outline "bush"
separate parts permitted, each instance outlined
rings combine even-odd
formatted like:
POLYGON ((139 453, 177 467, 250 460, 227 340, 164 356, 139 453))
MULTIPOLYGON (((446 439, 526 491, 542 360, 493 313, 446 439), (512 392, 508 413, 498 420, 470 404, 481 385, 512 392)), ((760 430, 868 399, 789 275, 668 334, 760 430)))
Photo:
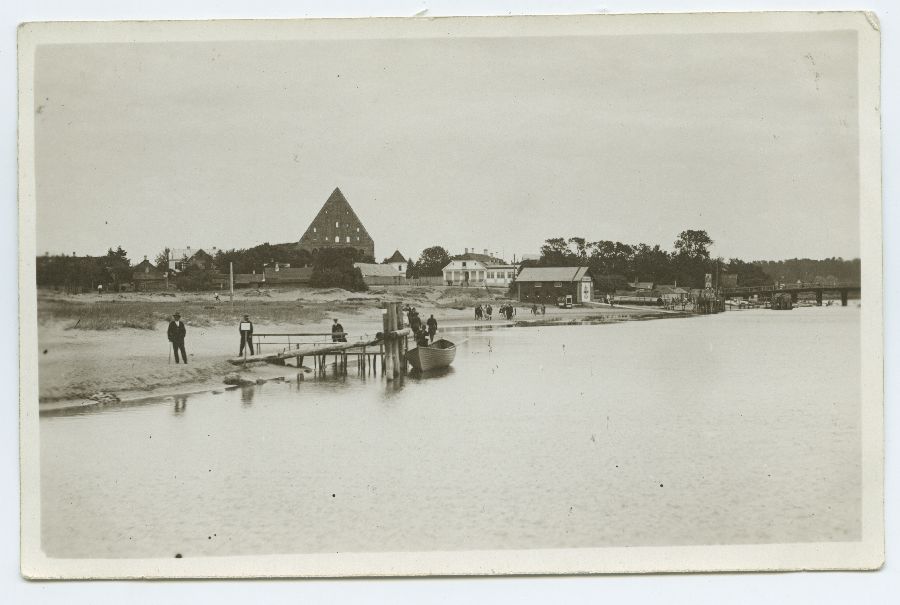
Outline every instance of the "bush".
POLYGON ((367 290, 361 271, 353 266, 354 262, 361 262, 365 257, 362 253, 354 249, 344 248, 327 248, 319 251, 314 260, 310 284, 315 287, 335 287, 358 292, 367 290))

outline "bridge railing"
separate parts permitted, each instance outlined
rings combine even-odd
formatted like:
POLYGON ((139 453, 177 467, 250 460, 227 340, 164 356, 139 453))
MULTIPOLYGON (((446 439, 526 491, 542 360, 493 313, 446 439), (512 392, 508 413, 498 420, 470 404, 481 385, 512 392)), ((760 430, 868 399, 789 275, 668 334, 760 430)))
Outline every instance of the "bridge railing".
POLYGON ((723 288, 723 292, 727 295, 733 293, 783 292, 821 289, 830 290, 853 289, 859 289, 861 285, 857 282, 839 282, 827 283, 807 282, 795 283, 787 283, 761 286, 735 287, 723 288))

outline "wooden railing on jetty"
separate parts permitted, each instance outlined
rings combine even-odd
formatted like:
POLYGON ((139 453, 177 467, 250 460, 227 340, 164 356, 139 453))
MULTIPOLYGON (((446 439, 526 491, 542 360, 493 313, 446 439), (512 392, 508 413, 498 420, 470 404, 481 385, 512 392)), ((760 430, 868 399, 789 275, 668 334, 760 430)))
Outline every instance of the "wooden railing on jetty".
MULTIPOLYGON (((288 338, 283 342, 265 341, 267 345, 286 345, 280 350, 264 354, 257 349, 256 354, 228 359, 231 364, 238 365, 255 362, 264 362, 284 366, 287 360, 296 359, 298 366, 302 366, 304 358, 312 357, 314 371, 323 375, 326 368, 333 364, 337 372, 345 373, 351 364, 350 359, 354 357, 358 372, 377 374, 379 366, 389 381, 407 372, 406 354, 408 337, 412 334, 412 330, 404 325, 400 303, 387 303, 383 318, 383 330, 373 338, 365 337, 349 342, 300 342, 301 338, 318 337, 347 336, 348 332, 262 333, 253 336, 288 338), (328 357, 333 357, 333 363, 328 363, 328 357)), ((263 343, 258 339, 257 347, 263 343)))

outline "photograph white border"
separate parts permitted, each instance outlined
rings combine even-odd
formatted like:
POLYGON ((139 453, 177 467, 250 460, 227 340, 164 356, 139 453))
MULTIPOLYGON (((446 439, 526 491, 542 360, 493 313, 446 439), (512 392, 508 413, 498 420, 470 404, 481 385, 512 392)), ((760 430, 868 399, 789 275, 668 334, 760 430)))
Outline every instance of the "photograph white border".
POLYGON ((821 569, 871 569, 880 567, 884 554, 883 495, 883 356, 880 115, 879 96, 880 38, 876 20, 864 13, 709 13, 689 15, 590 15, 551 17, 519 17, 261 21, 47 23, 23 25, 19 32, 19 108, 19 187, 20 421, 22 574, 32 578, 159 578, 202 577, 211 578, 542 574, 821 569), (863 288, 867 297, 861 308, 862 342, 862 410, 863 534, 861 542, 713 546, 518 550, 409 553, 355 553, 159 559, 54 559, 45 557, 40 549, 40 478, 37 377, 36 285, 34 280, 35 242, 33 79, 34 48, 41 43, 71 43, 366 38, 411 38, 448 35, 460 37, 493 36, 624 35, 674 33, 741 33, 755 31, 819 31, 855 29, 859 42, 860 230, 863 288))

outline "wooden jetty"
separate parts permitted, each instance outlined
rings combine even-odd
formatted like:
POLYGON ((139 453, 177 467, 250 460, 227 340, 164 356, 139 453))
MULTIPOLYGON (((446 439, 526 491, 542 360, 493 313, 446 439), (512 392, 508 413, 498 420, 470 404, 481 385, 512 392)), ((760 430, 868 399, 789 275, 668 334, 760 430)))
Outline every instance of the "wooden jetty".
MULTIPOLYGON (((288 360, 295 359, 298 367, 303 365, 304 358, 312 358, 314 371, 318 374, 324 374, 327 368, 333 365, 337 373, 345 374, 354 363, 359 374, 377 374, 379 367, 389 381, 407 372, 406 354, 408 337, 412 334, 412 330, 405 326, 400 303, 387 303, 383 318, 383 331, 377 334, 375 338, 366 338, 350 342, 296 342, 297 337, 327 337, 336 335, 332 333, 301 333, 263 334, 263 336, 282 336, 290 338, 285 348, 269 353, 260 353, 232 358, 227 361, 235 365, 257 362, 262 362, 284 366, 288 360), (294 343, 289 342, 291 337, 295 338, 294 343)), ((337 333, 342 337, 347 333, 337 333)))

